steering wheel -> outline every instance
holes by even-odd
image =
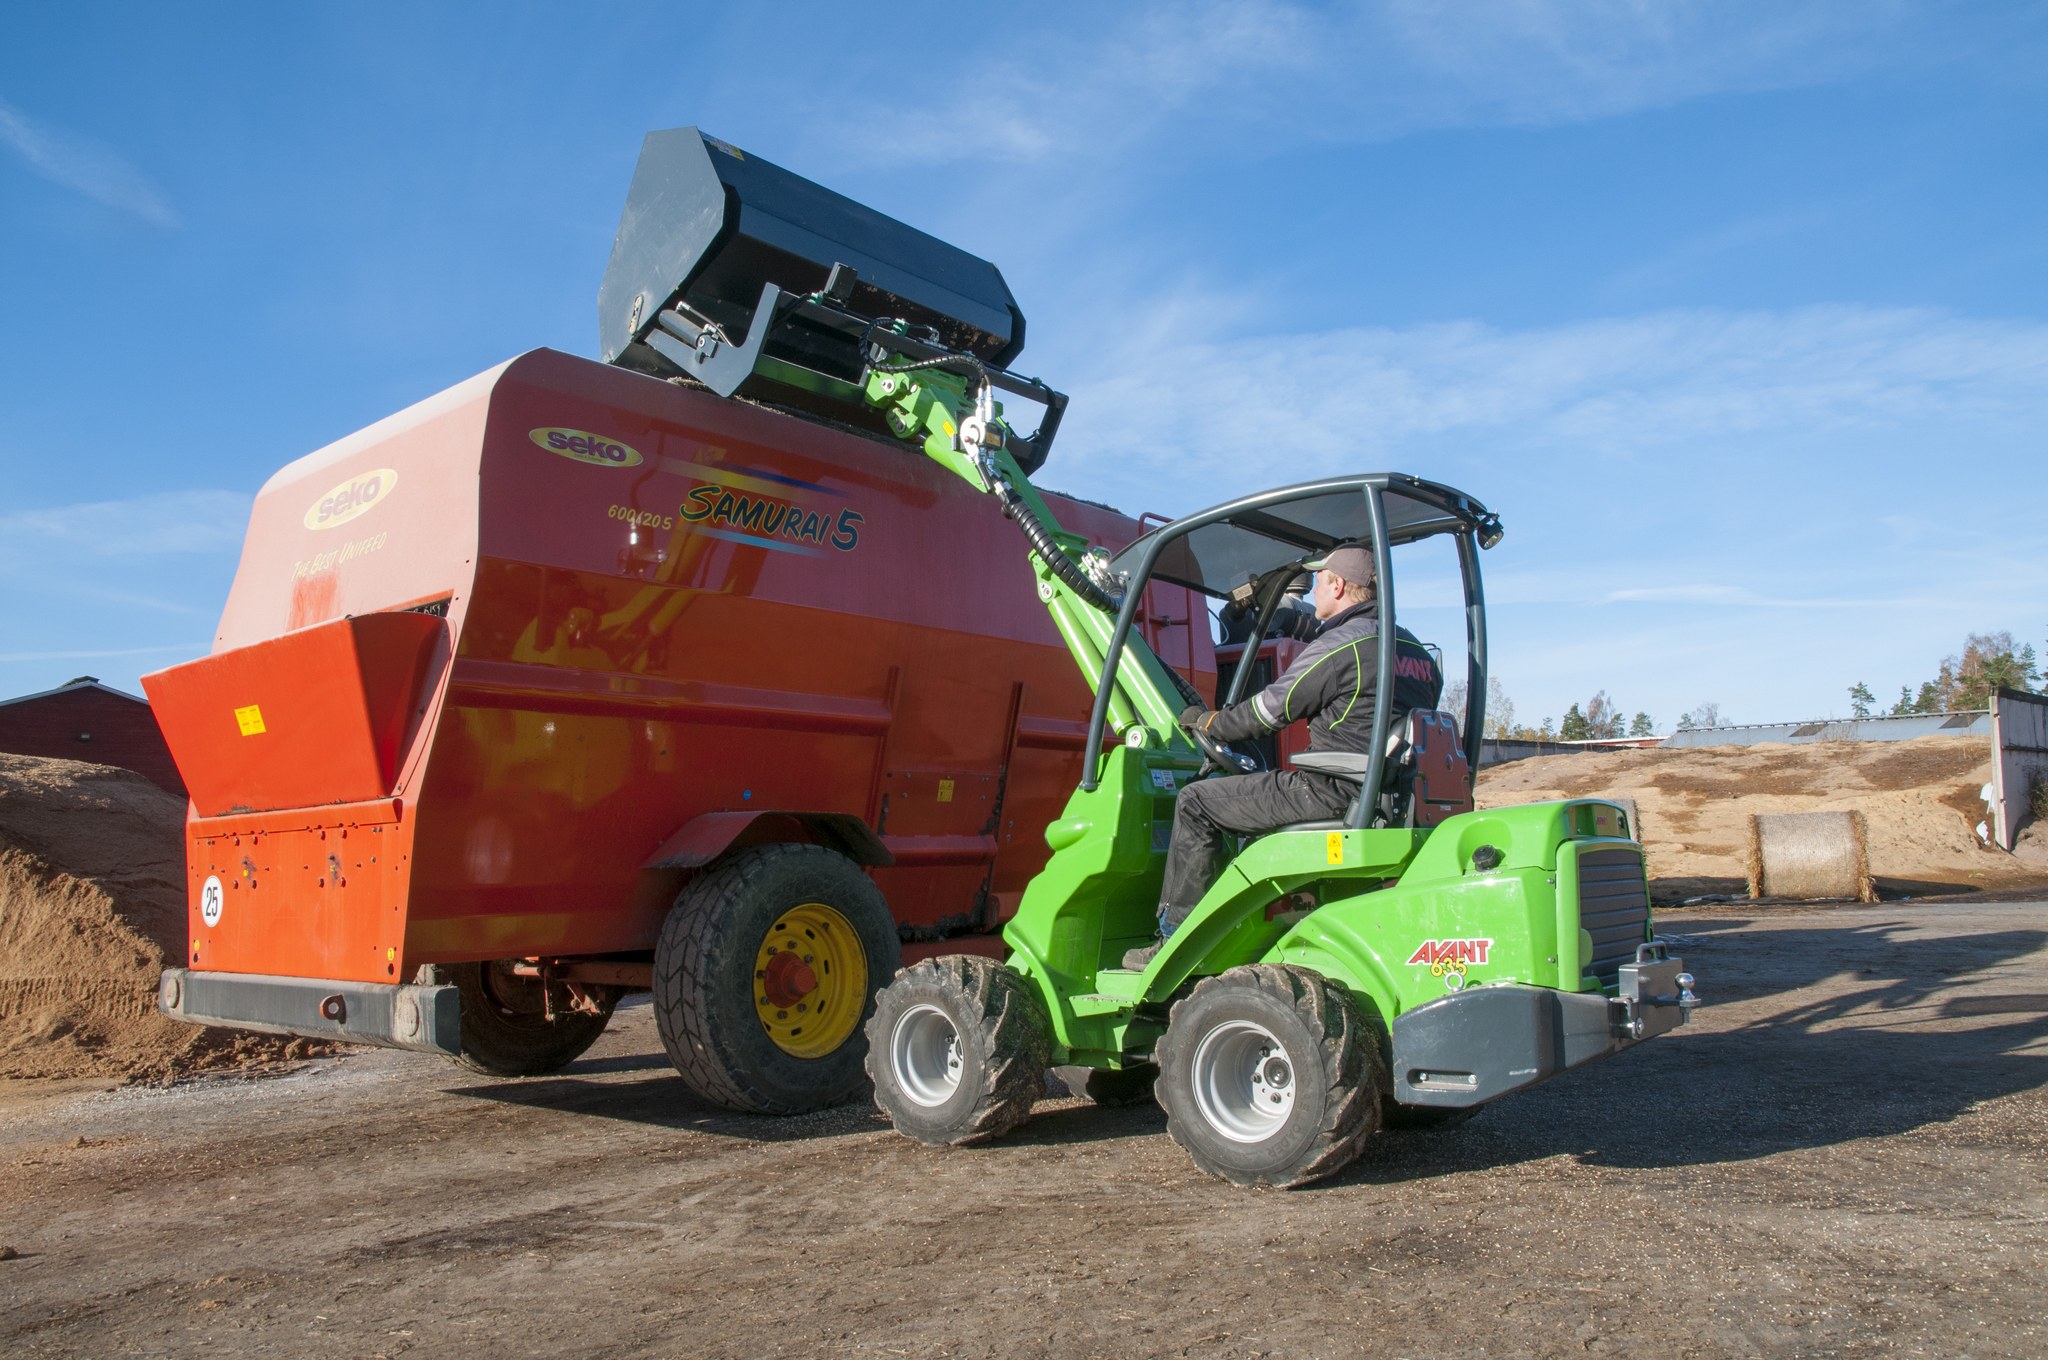
[[[1255,749],[1251,752],[1243,752],[1196,728],[1185,729],[1204,754],[1205,762],[1197,777],[1208,776],[1212,771],[1227,774],[1247,774],[1261,772],[1264,768],[1263,757]]]

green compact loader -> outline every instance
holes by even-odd
[[[1653,938],[1642,850],[1620,805],[1585,799],[1473,811],[1470,752],[1483,727],[1487,648],[1478,554],[1501,537],[1498,517],[1460,490],[1392,472],[1338,477],[1253,494],[1163,525],[1110,557],[1060,529],[1025,473],[1042,463],[1067,398],[916,318],[864,316],[859,272],[839,262],[815,293],[765,288],[739,342],[681,306],[654,319],[679,337],[672,359],[684,375],[726,392],[764,372],[789,388],[867,404],[895,435],[1000,502],[1029,544],[1039,595],[1094,692],[1080,786],[1045,835],[1053,853],[1005,929],[1006,962],[972,954],[932,958],[902,970],[879,994],[866,1028],[876,1100],[901,1132],[933,1144],[967,1144],[997,1137],[1026,1119],[1051,1067],[1103,1103],[1157,1096],[1173,1136],[1205,1170],[1238,1184],[1300,1185],[1339,1171],[1382,1126],[1451,1124],[1487,1102],[1679,1026],[1695,1002],[1690,974]],[[1231,601],[1257,621],[1218,707],[1245,697],[1262,640],[1308,563],[1339,545],[1361,544],[1376,555],[1380,619],[1395,618],[1394,549],[1443,535],[1454,539],[1465,591],[1469,657],[1464,732],[1445,713],[1392,711],[1395,629],[1381,627],[1370,756],[1305,753],[1294,764],[1356,785],[1346,816],[1283,828],[1245,843],[1204,899],[1141,972],[1121,967],[1126,950],[1150,944],[1177,792],[1191,781],[1255,771],[1259,757],[1182,729],[1178,715],[1203,699],[1133,631],[1147,583],[1157,578]],[[1004,419],[997,391],[1043,408],[1039,430],[1022,437]]]

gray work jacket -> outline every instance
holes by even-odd
[[[1376,685],[1379,626],[1375,603],[1364,603],[1333,617],[1279,677],[1264,689],[1230,708],[1202,716],[1202,730],[1226,742],[1260,735],[1306,718],[1310,751],[1370,753]],[[1396,720],[1412,709],[1435,709],[1443,689],[1441,670],[1429,650],[1407,630],[1396,627],[1394,706]]]

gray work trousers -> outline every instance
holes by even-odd
[[[1198,904],[1233,855],[1232,837],[1262,833],[1293,822],[1320,820],[1342,816],[1354,793],[1353,785],[1291,769],[1211,778],[1185,785],[1178,795],[1159,908],[1161,936],[1170,934]]]

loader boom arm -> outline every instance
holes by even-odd
[[[1104,663],[1123,587],[1107,573],[1107,560],[1080,537],[1064,531],[1009,450],[1011,434],[979,362],[969,358],[895,362],[887,350],[888,332],[877,332],[862,392],[900,438],[917,444],[925,455],[981,492],[998,497],[1030,541],[1038,594],[1091,690],[1104,684]],[[1157,656],[1143,638],[1134,636],[1122,654],[1108,706],[1111,726],[1126,743],[1197,752],[1177,720],[1182,710],[1205,700]]]

